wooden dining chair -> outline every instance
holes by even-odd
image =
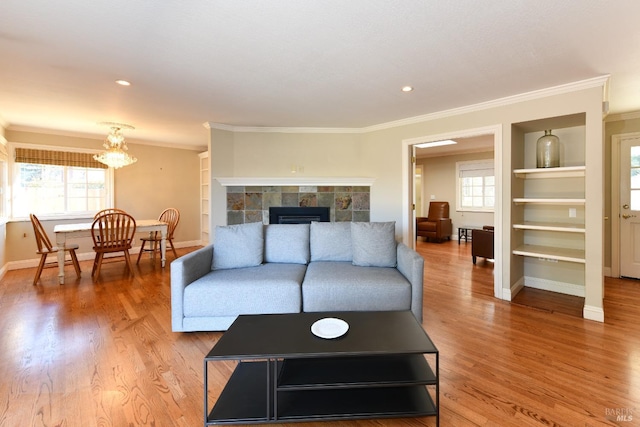
[[[111,213],[120,212],[125,213],[127,212],[123,210],[118,208],[106,208],[99,211],[94,215],[94,219],[98,218],[98,216],[99,216],[106,213]]]
[[[81,271],[76,252],[79,247],[77,244],[66,244],[64,248],[60,248],[53,246],[44,228],[38,218],[34,214],[30,214],[30,217],[33,227],[37,245],[37,253],[41,256],[40,260],[33,283],[34,287],[39,280],[49,254],[56,254],[61,249],[70,253],[72,265],[73,263],[78,279],[81,275]]]
[[[173,242],[173,235],[180,218],[180,212],[175,208],[168,208],[161,213],[158,220],[167,223],[167,231],[166,242],[170,244],[172,250],[175,258],[178,258]],[[155,232],[150,232],[148,237],[143,237],[140,239],[142,243],[136,264],[138,264],[143,252],[151,252],[154,260],[156,252],[159,248],[161,240],[161,233],[157,231]],[[146,243],[150,243],[148,249],[145,249]]]
[[[96,254],[91,275],[94,279],[100,276],[100,271],[104,255],[108,253],[124,252],[126,263],[130,273],[133,273],[133,268],[130,257],[129,250],[131,249],[136,229],[136,223],[134,218],[130,215],[122,211],[118,212],[103,213],[94,220],[91,230],[92,237]]]
[[[101,215],[107,213],[121,212],[125,213],[127,212],[123,210],[118,208],[106,208],[97,212],[94,216],[94,220],[100,216]]]

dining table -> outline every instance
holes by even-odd
[[[70,238],[78,238],[91,236],[92,222],[86,223],[79,223],[59,224],[54,227],[54,231],[57,247],[61,248],[65,247],[66,241]],[[154,219],[143,219],[141,220],[136,220],[136,232],[154,232],[159,231],[161,234],[160,250],[161,248],[161,265],[165,268],[166,260],[166,240],[168,227],[168,223]],[[64,275],[65,251],[59,250],[57,253],[58,273],[59,283],[64,285]]]

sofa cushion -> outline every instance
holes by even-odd
[[[286,263],[307,264],[310,258],[309,233],[309,224],[270,224],[265,227],[265,239],[264,260],[268,263]]]
[[[397,243],[395,239],[395,222],[351,222],[351,232],[353,256],[353,264],[359,266],[388,267],[395,267],[397,262]]]
[[[236,316],[240,314],[257,314],[290,313],[301,312],[301,285],[306,269],[306,265],[271,263],[249,268],[216,270],[212,271],[184,288],[184,317],[219,316]]]
[[[250,223],[226,226],[216,226],[215,233],[214,254],[212,264],[212,270],[225,269],[231,269],[257,266],[263,263],[264,234],[262,222]]]
[[[356,266],[349,262],[313,262],[309,264],[302,286],[303,311],[307,312],[328,311],[376,311],[407,310],[411,308],[412,289],[408,280],[395,268],[369,267]]]
[[[351,222],[312,222],[310,226],[310,241],[311,261],[352,261]]]

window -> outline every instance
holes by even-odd
[[[631,210],[640,210],[640,146],[631,146],[631,156],[630,173],[631,177],[630,186],[630,198]]]
[[[458,180],[457,191],[457,211],[478,211],[493,212],[495,203],[495,187],[494,164],[493,159],[489,160],[481,160],[465,162],[457,162],[456,167]]]
[[[17,218],[27,217],[31,213],[47,216],[71,216],[90,215],[99,210],[111,205],[112,172],[102,164],[94,160],[91,153],[83,152],[58,151],[38,149],[16,146],[13,168],[12,195],[12,217]]]

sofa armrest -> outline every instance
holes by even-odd
[[[397,244],[397,268],[402,275],[411,283],[412,290],[411,301],[411,310],[419,323],[422,323],[423,315],[423,286],[424,264],[424,260],[416,251],[411,249],[403,243]]]
[[[170,265],[171,287],[171,302],[172,324],[172,331],[177,332],[184,331],[183,325],[184,311],[183,302],[184,290],[188,285],[211,271],[213,256],[213,244],[187,254],[174,260]]]
[[[450,237],[452,233],[452,220],[449,218],[439,218],[437,221],[437,225],[438,235],[442,237],[447,236],[445,237]]]
[[[425,222],[429,220],[427,217],[416,217],[416,223]]]

